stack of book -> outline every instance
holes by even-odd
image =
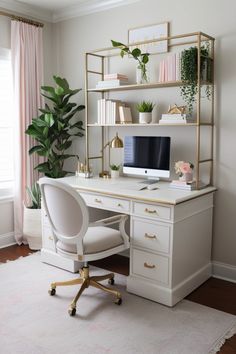
[[[98,119],[97,123],[100,125],[113,125],[119,122],[120,122],[120,112],[119,107],[124,107],[125,103],[119,100],[105,99],[100,99],[97,101]]]
[[[179,81],[181,81],[181,52],[177,53],[174,53],[170,55],[168,55],[165,59],[160,62],[159,71],[159,82]]]
[[[176,189],[180,189],[187,190],[191,191],[196,189],[196,181],[187,182],[179,180],[174,180],[170,183],[170,187]],[[204,188],[205,185],[200,181],[198,187],[199,189]]]
[[[108,88],[117,87],[128,84],[128,78],[126,75],[117,73],[113,73],[115,74],[108,74],[104,75],[104,80],[98,82],[96,86],[96,88]]]
[[[162,116],[160,120],[159,119],[159,124],[181,124],[192,123],[195,121],[188,116],[190,115],[184,114],[170,114],[166,113],[168,114],[162,114]]]

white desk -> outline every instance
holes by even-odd
[[[211,273],[211,250],[212,228],[213,198],[215,187],[210,187],[197,191],[190,191],[170,189],[168,183],[160,181],[160,188],[156,190],[145,190],[139,191],[131,189],[141,180],[128,178],[110,179],[103,179],[99,178],[85,179],[73,176],[60,179],[78,190],[88,206],[130,215],[130,235],[131,239],[130,256],[130,274],[127,279],[127,290],[133,293],[169,306],[174,305],[210,277]],[[43,237],[42,260],[46,262],[74,272],[80,267],[79,263],[63,259],[56,253],[55,247],[50,227],[47,220],[47,216],[43,212]]]

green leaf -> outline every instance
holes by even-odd
[[[55,88],[55,92],[57,96],[58,94],[60,96],[64,94],[65,93],[63,88],[62,87],[59,87]]]
[[[57,85],[65,90],[68,90],[69,89],[69,85],[66,79],[64,78],[59,77],[57,76],[53,76],[53,78]]]
[[[54,123],[54,121],[52,113],[48,113],[46,114],[45,115],[45,122],[46,122],[48,127],[52,127]]]
[[[38,145],[37,145],[33,147],[29,150],[29,155],[33,154],[35,152],[41,151],[42,150],[42,146]]]
[[[145,54],[143,55],[142,56],[142,61],[144,64],[148,63],[149,59],[149,54]]]
[[[133,49],[131,53],[134,58],[137,59],[141,54],[141,50],[138,48],[134,48],[136,49]]]
[[[111,40],[112,46],[115,47],[125,47],[125,45],[123,43],[114,41],[115,40]]]

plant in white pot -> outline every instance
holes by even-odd
[[[137,109],[139,112],[139,123],[142,124],[148,124],[152,122],[152,112],[155,105],[155,104],[151,103],[153,102],[147,101],[142,101],[137,105]]]
[[[24,214],[23,233],[27,240],[31,250],[37,250],[41,249],[42,245],[42,236],[41,213],[41,193],[39,185],[38,186],[37,182],[33,184],[32,188],[27,187],[27,191],[29,199],[29,205],[24,206]]]
[[[111,178],[118,178],[119,176],[120,165],[111,164],[110,166],[111,172]]]

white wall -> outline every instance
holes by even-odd
[[[13,233],[14,229],[13,216],[13,202],[7,198],[1,198],[0,203],[0,248],[6,246],[15,242]],[[44,56],[44,77],[46,82],[50,82],[48,81],[51,80],[52,72],[52,58],[53,60],[52,51],[52,24],[45,24],[43,32]],[[0,47],[6,48],[10,48],[11,34],[10,28],[11,24],[11,21],[8,17],[0,16]]]
[[[236,219],[235,214],[236,190],[235,183],[236,167],[234,154],[236,150],[236,141],[235,137],[236,123],[234,106],[236,87],[236,68],[235,64],[236,40],[236,26],[235,22],[236,4],[234,0],[207,0],[181,0],[177,2],[169,0],[144,0],[137,3],[78,18],[71,19],[54,25],[54,36],[55,52],[54,61],[57,65],[57,72],[67,78],[73,88],[84,87],[84,53],[90,50],[110,46],[110,38],[126,43],[128,29],[133,27],[168,21],[170,22],[170,31],[172,35],[198,31],[202,31],[216,38],[216,61],[215,65],[216,91],[216,116],[215,183],[218,189],[215,200],[214,232],[213,241],[213,260],[236,266]],[[181,144],[186,141],[188,147],[191,140],[191,135],[187,130],[181,133],[167,131],[163,128],[154,133],[159,134],[170,134],[174,136],[174,161],[177,156],[178,145],[175,136],[182,135]],[[150,93],[151,98],[168,105],[170,97],[176,97],[176,91],[166,98],[164,94],[159,91]],[[83,157],[83,150],[84,138],[73,148]],[[125,97],[131,102],[137,102],[136,93],[130,93]],[[128,131],[134,134],[136,130],[132,128]],[[144,134],[154,134],[150,131],[146,130]],[[181,153],[185,154],[184,149],[181,147]],[[147,97],[148,93],[144,93],[143,97]],[[123,67],[121,62],[121,72]]]

